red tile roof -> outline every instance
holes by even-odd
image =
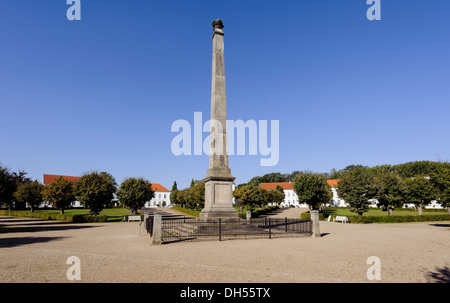
[[[293,184],[294,186],[294,182],[280,182],[276,183],[262,183],[261,182],[260,187],[267,190],[275,190],[278,185],[282,187],[285,190],[289,190],[294,189]],[[327,180],[328,185],[331,187],[337,187],[337,183],[340,181],[337,179],[333,180]]]
[[[154,183],[151,184],[151,188],[153,191],[157,191],[170,192],[169,190],[160,184]]]
[[[341,180],[338,179],[334,179],[336,180],[327,180],[328,185],[331,187],[337,187],[338,182]]]
[[[279,182],[277,183],[262,183],[261,182],[260,187],[266,190],[275,190],[278,185],[282,187],[282,188],[286,190],[287,189],[294,189],[293,187],[294,183],[292,182]]]
[[[81,177],[69,176],[56,175],[44,174],[43,177],[43,183],[45,184],[49,184],[53,182],[60,177],[63,177],[63,179],[71,181],[73,183],[77,182]]]

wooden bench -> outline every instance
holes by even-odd
[[[137,221],[141,222],[141,216],[128,216],[128,222],[133,221]]]
[[[337,222],[336,221],[344,223],[349,223],[348,217],[344,216],[336,216],[333,220],[333,222]]]

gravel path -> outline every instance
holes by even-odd
[[[185,282],[189,283],[222,282],[368,282],[366,273],[370,266],[366,264],[367,257],[376,256],[381,259],[381,282],[423,282],[450,281],[450,222],[429,223],[369,224],[364,225],[321,222],[320,226],[323,237],[319,238],[300,237],[294,238],[236,240],[217,242],[185,242],[151,247],[149,238],[143,229],[139,236],[139,222],[75,224],[21,218],[0,217],[0,282],[69,282],[66,275],[69,266],[65,263],[70,256],[77,256],[81,262],[81,282]],[[288,209],[276,214],[283,217],[300,209]]]

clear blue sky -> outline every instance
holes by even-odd
[[[326,172],[353,164],[374,165],[403,163],[408,161],[450,159],[450,0],[382,0],[382,21],[368,21],[366,17],[368,6],[365,0],[252,1],[194,1],[82,0],[81,21],[68,21],[66,17],[68,6],[65,0],[0,0],[0,162],[15,171],[19,169],[27,171],[30,177],[41,180],[43,173],[77,175],[90,170],[108,171],[121,183],[125,177],[143,177],[170,188],[175,179],[180,188],[188,186],[191,179],[203,179],[208,167],[208,156],[173,156],[170,144],[175,135],[169,128],[177,118],[193,122],[194,112],[201,111],[204,119],[209,119],[211,82],[212,19],[222,18],[224,24],[228,119],[280,120],[280,158],[277,166],[260,167],[260,156],[230,156],[230,167],[237,183],[247,182],[251,177],[271,172],[291,172],[295,170]]]

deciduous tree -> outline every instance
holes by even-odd
[[[369,200],[376,198],[376,188],[374,179],[367,167],[361,166],[354,166],[343,174],[342,175],[338,183],[337,188],[338,195],[349,204],[349,210],[356,213],[361,216],[362,216],[364,212],[367,212],[370,204]]]
[[[90,209],[90,213],[93,215],[98,215],[102,211],[104,207],[110,204],[112,199],[113,199],[113,195],[116,191],[117,184],[113,176],[108,173],[104,172],[99,172],[95,171],[90,173],[85,173],[75,185],[75,194],[77,198],[85,207]]]
[[[70,206],[70,204],[76,200],[74,193],[74,187],[71,181],[67,181],[61,176],[50,184],[45,186],[42,192],[42,196],[44,201],[51,203],[54,208],[59,209],[61,214],[64,214],[64,209]]]
[[[28,203],[31,208],[31,212],[34,212],[34,209],[38,207],[43,201],[42,192],[45,186],[41,184],[36,180],[31,183],[25,183],[20,185],[17,190],[14,194],[14,197],[17,202],[25,204]]]
[[[427,176],[423,175],[418,175],[411,178],[406,179],[407,193],[407,198],[408,202],[413,203],[417,207],[419,216],[422,215],[423,209],[426,206],[430,204],[433,200],[437,199],[437,192],[433,186],[432,183]]]
[[[406,197],[406,186],[404,181],[397,173],[393,172],[386,171],[378,174],[375,179],[375,183],[377,190],[376,198],[378,201],[378,206],[387,209],[388,215],[392,215],[392,210],[395,208],[401,207]]]
[[[308,204],[311,210],[319,210],[321,205],[328,203],[332,197],[332,193],[330,188],[327,183],[326,179],[323,175],[307,172],[300,172],[296,177],[294,181],[294,190],[298,197],[298,201]]]
[[[437,197],[439,202],[442,206],[447,208],[449,215],[450,213],[450,168],[445,167],[441,167],[441,168],[434,171],[430,176],[430,180],[433,185],[437,191]]]
[[[149,181],[142,178],[128,178],[122,182],[121,186],[117,192],[117,197],[119,201],[129,208],[132,215],[136,215],[138,210],[144,206],[146,202],[150,201],[154,196],[154,192],[151,188],[151,184]]]
[[[0,165],[0,204],[2,204],[11,209],[13,201],[13,196],[16,189],[16,184],[13,176],[9,169]]]

